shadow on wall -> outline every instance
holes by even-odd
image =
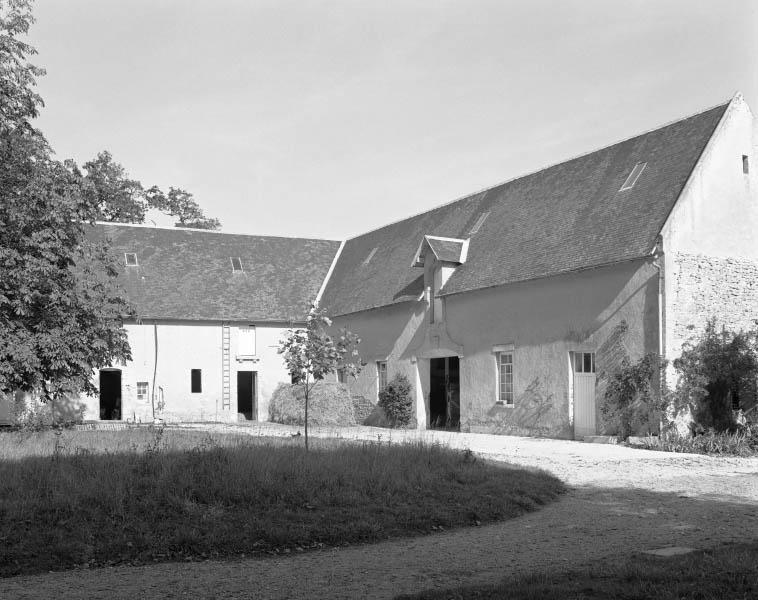
[[[500,405],[495,405],[487,411],[488,423],[492,433],[513,435],[563,437],[570,436],[570,432],[565,431],[565,421],[555,403],[555,394],[546,390],[550,387],[539,377],[535,377],[521,394],[516,396],[513,407],[507,407]]]

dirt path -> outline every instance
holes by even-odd
[[[642,451],[620,447],[553,440],[464,434],[424,433],[423,438],[469,449],[496,459],[545,468],[568,482],[574,489],[561,500],[537,512],[500,524],[441,533],[424,537],[261,560],[218,561],[88,570],[0,580],[0,598],[368,598],[392,598],[395,594],[467,584],[493,583],[508,575],[567,567],[667,546],[709,547],[726,542],[758,539],[758,459],[716,458]],[[202,426],[209,429],[261,434],[289,435],[295,430],[276,426],[252,427]],[[358,428],[340,431],[338,436],[362,439],[388,438],[387,430]],[[393,439],[415,439],[420,434],[393,432]],[[314,431],[317,436],[335,435],[334,431]]]

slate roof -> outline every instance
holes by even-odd
[[[97,224],[88,234],[94,237],[106,235],[112,240],[113,251],[121,268],[119,282],[142,319],[219,320],[237,320],[257,322],[279,322],[304,321],[310,301],[314,301],[341,243],[335,241],[308,239],[228,234],[177,228],[173,229],[115,224]],[[125,253],[137,253],[138,267],[125,267]],[[240,257],[244,272],[233,273],[231,257]]]
[[[448,204],[347,240],[320,302],[335,316],[418,298],[423,289],[423,275],[410,265],[424,235],[470,239],[467,262],[456,269],[441,292],[446,295],[534,279],[604,265],[649,255],[660,231],[728,104],[724,104],[630,139],[507,182]],[[641,161],[648,164],[632,189],[619,191],[635,165]],[[489,214],[476,233],[470,234],[481,214]],[[378,250],[367,265],[363,262],[374,247]]]

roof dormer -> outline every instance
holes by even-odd
[[[422,240],[412,262],[412,267],[424,267],[427,254],[431,252],[436,260],[443,263],[451,263],[456,266],[465,263],[467,256],[469,241],[468,239],[462,239],[425,235]]]

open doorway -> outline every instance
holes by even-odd
[[[245,420],[255,420],[257,411],[256,392],[256,385],[257,373],[253,371],[237,371],[237,413],[244,415]]]
[[[459,358],[455,356],[440,358],[434,358],[430,360],[430,409],[429,428],[440,429],[459,430],[460,424],[460,395],[459,372]]]
[[[117,369],[102,369],[99,374],[99,384],[100,420],[121,420],[122,416],[122,383],[121,379],[122,375],[121,371]]]

